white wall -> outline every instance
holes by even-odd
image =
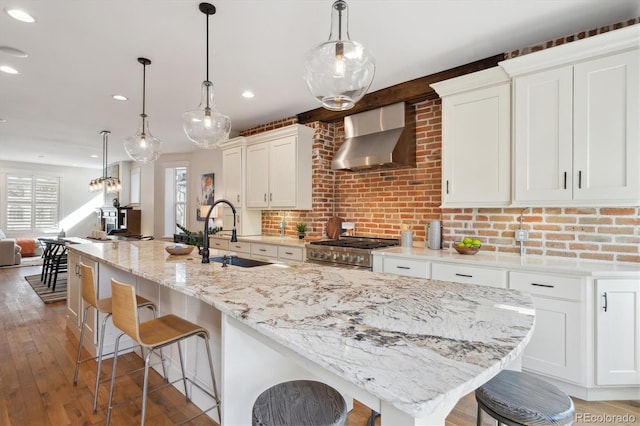
[[[87,186],[91,180],[102,175],[102,169],[92,169],[19,162],[0,161],[0,202],[2,206],[6,205],[5,183],[5,177],[7,173],[25,173],[56,177],[60,177],[60,214],[61,224],[65,231],[67,236],[86,237],[98,222],[98,217],[95,210],[103,205],[102,193],[90,193]],[[0,226],[4,226],[5,220],[5,213],[4,208],[0,208]],[[15,237],[37,237],[43,235],[21,235],[8,235]]]

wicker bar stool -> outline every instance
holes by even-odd
[[[511,370],[504,370],[474,392],[478,404],[477,421],[478,426],[482,424],[481,414],[482,410],[501,424],[520,426],[556,426],[573,425],[575,414],[575,408],[572,399],[557,387],[530,374]]]
[[[277,384],[264,391],[255,401],[252,412],[252,426],[288,426],[292,425],[303,426],[341,426],[346,425],[347,417],[347,405],[341,394],[330,386],[320,382],[308,380],[295,380]]]
[[[93,412],[97,412],[97,404],[99,385],[108,379],[100,381],[101,366],[104,356],[109,354],[103,354],[104,340],[107,319],[112,316],[112,298],[97,299],[96,290],[94,279],[94,268],[80,262],[81,288],[81,293],[82,299],[88,304],[83,311],[82,321],[82,325],[79,342],[73,384],[77,386],[77,382],[80,364],[92,360],[97,360],[97,366],[93,406]],[[97,356],[81,360],[81,355],[85,330],[89,307],[105,315],[102,322]],[[152,310],[154,317],[157,317],[155,303],[137,295],[136,300],[137,309],[144,307]]]
[[[123,332],[116,339],[111,383],[106,424],[109,425],[112,409],[130,401],[130,399],[121,402],[114,406],[113,402],[118,354],[118,349],[121,337],[126,334],[142,347],[149,350],[145,357],[144,376],[142,398],[141,422],[143,426],[145,422],[149,369],[151,356],[156,350],[194,336],[203,338],[207,353],[213,389],[213,394],[194,381],[186,376],[181,346],[177,344],[182,377],[171,382],[167,382],[151,390],[154,391],[175,383],[182,380],[184,386],[185,396],[190,400],[187,380],[214,400],[214,405],[202,411],[198,414],[182,422],[187,422],[217,407],[219,419],[221,420],[220,401],[217,395],[216,384],[210,347],[208,331],[204,328],[172,314],[162,316],[139,324],[135,291],[133,286],[111,279],[113,306],[113,324]],[[165,382],[167,377],[165,372]]]

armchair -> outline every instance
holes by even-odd
[[[21,254],[21,247],[16,244],[16,239],[10,238],[0,239],[0,266],[20,265],[22,257]]]

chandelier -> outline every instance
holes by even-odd
[[[113,193],[121,191],[121,183],[119,178],[114,178],[110,176],[107,176],[107,158],[108,136],[111,131],[104,130],[100,132],[103,138],[103,174],[102,176],[91,180],[89,184],[89,192],[96,192],[101,191],[106,188],[107,193]]]
[[[209,16],[216,13],[216,8],[212,4],[206,3],[199,3],[199,9],[206,17],[206,80],[202,83],[201,96],[201,102],[197,109],[183,113],[183,128],[185,133],[189,140],[199,147],[209,149],[216,148],[223,142],[228,139],[231,128],[231,121],[229,117],[217,111],[214,102],[213,84],[209,79]]]

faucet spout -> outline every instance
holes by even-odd
[[[232,203],[223,199],[221,199],[214,202],[210,207],[205,218],[203,238],[202,259],[202,263],[210,263],[209,256],[209,220],[214,207],[221,203],[227,204],[231,208],[233,215],[233,225],[231,238],[230,242],[237,242],[236,219],[237,213],[235,208]]]

